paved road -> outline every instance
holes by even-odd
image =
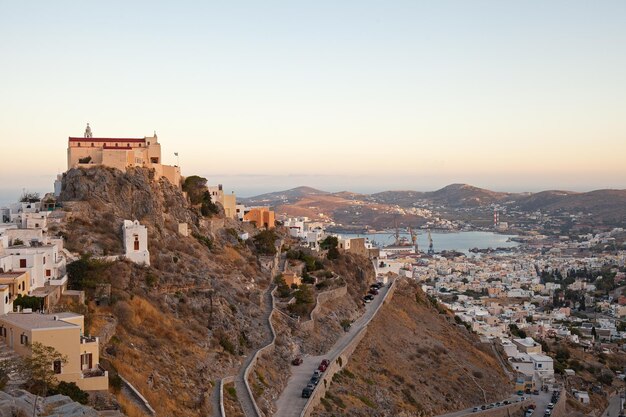
[[[532,416],[534,417],[537,416],[541,417],[551,399],[551,392],[545,393],[540,391],[540,395],[525,395],[525,397],[532,401],[536,404],[536,410]],[[474,414],[473,410],[474,406],[466,409],[438,416],[436,417],[460,417]],[[508,400],[514,402],[520,399],[520,397],[516,395],[511,396],[511,397],[503,399],[500,401]],[[483,404],[479,404],[477,406],[479,407]]]
[[[379,293],[371,303],[366,304],[365,311],[363,315],[353,323],[349,331],[341,336],[326,355],[316,356],[307,356],[303,357],[303,363],[299,366],[292,366],[292,374],[285,388],[276,402],[277,410],[273,417],[299,417],[308,399],[300,397],[302,390],[307,384],[313,373],[317,368],[323,359],[334,360],[338,355],[354,338],[357,334],[369,321],[374,316],[377,306],[381,304],[388,293],[389,287],[387,286],[381,289]]]
[[[607,408],[602,415],[602,417],[618,417],[622,411],[623,405],[623,399],[619,393],[612,396],[609,400],[609,404]]]

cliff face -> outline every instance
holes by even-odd
[[[198,226],[198,214],[188,208],[186,199],[180,189],[163,178],[155,182],[153,171],[139,168],[131,168],[125,173],[115,169],[102,167],[88,169],[70,169],[63,177],[62,189],[60,200],[64,202],[77,201],[87,202],[96,210],[107,208],[117,217],[129,219],[136,219],[154,224],[164,223],[168,221],[186,222]]]
[[[55,228],[66,237],[66,246],[74,252],[95,255],[122,255],[121,226],[123,219],[137,219],[148,228],[151,267],[139,266],[124,260],[90,265],[82,269],[96,271],[81,283],[69,277],[71,286],[84,285],[89,298],[87,316],[91,334],[109,334],[109,341],[102,348],[105,365],[116,370],[138,388],[161,416],[188,416],[211,415],[213,385],[222,377],[235,374],[244,356],[267,339],[261,296],[270,283],[269,273],[261,268],[253,246],[239,241],[236,236],[247,226],[223,217],[203,218],[197,209],[189,205],[183,193],[165,180],[153,181],[149,169],[133,169],[124,173],[113,169],[98,167],[89,169],[72,169],[64,176],[61,198],[66,215],[66,220]],[[111,291],[110,302],[95,304],[96,284],[110,284]],[[192,233],[203,238],[181,236],[178,232],[178,223],[187,223]]]
[[[433,416],[483,403],[490,401],[502,400],[512,393],[512,387],[488,346],[482,345],[476,337],[454,323],[449,315],[440,313],[430,302],[416,283],[403,280],[399,284],[391,302],[385,304],[370,325],[368,331],[351,358],[345,370],[336,375],[329,391],[313,414],[318,417],[335,415],[354,416]]]

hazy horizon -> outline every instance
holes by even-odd
[[[420,185],[419,181],[407,182],[411,178],[398,181],[394,184],[392,178],[382,177],[370,177],[369,185],[355,185],[354,177],[348,177],[304,175],[279,176],[263,175],[220,175],[198,174],[208,178],[211,184],[223,184],[227,193],[235,192],[238,197],[247,198],[271,192],[283,191],[302,186],[312,187],[324,191],[333,192],[348,191],[366,194],[372,194],[377,192],[405,190],[418,191],[434,191],[454,183],[464,183],[493,191],[519,193],[526,192],[537,192],[549,190],[556,190],[584,192],[600,189],[625,189],[624,187],[610,186],[597,188],[592,186],[575,188],[556,185],[551,187],[539,188],[490,187],[481,183],[472,183],[460,180],[456,181],[442,182],[437,186]],[[53,182],[56,176],[51,175],[47,178],[38,177],[25,181],[23,185],[14,187],[4,185],[0,185],[0,206],[17,201],[24,191],[37,192],[41,195],[53,191]],[[255,186],[254,182],[262,182]]]
[[[447,0],[438,2],[319,2],[304,4],[273,2],[214,3],[190,1],[162,4],[143,2],[74,3],[45,1],[0,3],[0,87],[0,175],[4,189],[50,189],[54,173],[65,171],[67,136],[81,136],[88,121],[96,137],[142,137],[157,132],[163,148],[163,163],[173,164],[178,151],[183,175],[200,174],[243,196],[305,184],[321,189],[370,192],[394,189],[433,190],[457,181],[495,190],[536,191],[555,188],[579,191],[606,188],[626,188],[626,127],[624,123],[626,104],[626,2],[540,1],[509,3],[492,0],[468,2]]]

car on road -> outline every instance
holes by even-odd
[[[309,398],[313,392],[315,387],[313,386],[307,385],[302,391],[301,397],[304,398]]]
[[[371,288],[379,289],[383,287],[385,285],[380,282],[376,282],[378,283],[371,284],[370,287]]]
[[[319,370],[321,374],[322,373],[326,371],[327,367],[327,365],[321,364],[320,364],[318,368],[318,372]]]
[[[321,362],[321,364],[326,366],[327,368],[330,364],[330,361],[327,359],[323,359]]]
[[[554,407],[554,403],[550,403],[547,405],[547,409],[553,409]]]
[[[530,409],[526,410],[526,411],[524,415],[524,417],[531,417],[533,414],[534,410]]]
[[[539,392],[536,388],[533,392],[533,395],[539,395]]]
[[[364,302],[368,303],[372,301],[374,298],[374,296],[370,294],[368,294],[363,297]]]
[[[379,293],[378,289],[373,288],[369,290],[369,294],[374,295],[378,295]]]
[[[311,377],[310,382],[312,384],[317,385],[319,382],[320,381],[320,377],[315,375]]]
[[[292,365],[297,366],[301,365],[303,363],[303,359],[301,357],[297,357],[293,359],[292,364]]]
[[[323,371],[322,371],[318,369],[319,370],[315,370],[313,376],[316,377],[322,378],[321,377],[323,373]]]
[[[480,408],[478,407],[474,407],[472,411],[472,412],[476,412],[480,411]]]

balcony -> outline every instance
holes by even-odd
[[[80,341],[81,345],[82,344],[99,343],[99,338],[95,336],[81,336]]]
[[[66,284],[68,280],[68,278],[67,274],[57,279],[50,279],[46,282],[50,285],[57,286],[61,286]]]

